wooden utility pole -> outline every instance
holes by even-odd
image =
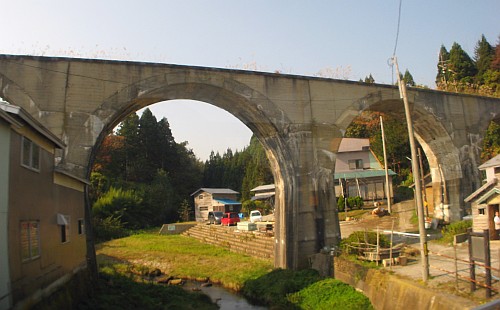
[[[426,217],[429,217],[428,205],[427,200],[425,184],[424,170],[423,165],[423,161],[422,157],[421,150],[419,147],[418,149],[419,165],[420,169],[420,173],[422,185],[423,195],[423,201]]]
[[[398,65],[397,58],[393,55],[393,63],[395,65],[400,94],[403,99],[404,106],[407,123],[411,154],[411,161],[415,187],[415,196],[417,207],[417,211],[419,225],[420,243],[420,248],[422,263],[422,273],[423,281],[427,283],[429,276],[429,264],[424,217],[424,210],[422,200],[422,193],[417,152],[415,145],[415,140],[411,115],[409,108],[408,98],[407,98],[405,82],[401,80],[400,72]]]
[[[391,202],[390,191],[389,182],[388,169],[387,158],[385,140],[384,128],[383,123],[383,119],[381,115],[380,118],[381,131],[382,139],[383,153],[384,159],[384,163],[385,175],[386,183],[385,181],[386,187],[385,185],[388,210],[389,213],[392,213],[391,206]]]

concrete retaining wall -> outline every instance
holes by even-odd
[[[427,288],[417,282],[399,278],[390,274],[384,270],[371,269],[336,257],[334,262],[335,270],[335,278],[340,280],[362,291],[371,301],[375,309],[379,310],[406,309],[419,309],[438,310],[445,309],[449,310],[468,309],[474,308],[477,305],[467,299],[446,293],[436,289]]]
[[[229,249],[231,251],[239,253],[246,254],[250,256],[272,260],[274,257],[274,238],[270,237],[258,232],[238,231],[234,229],[226,227],[214,225],[199,224],[182,233],[182,235],[193,237],[205,243],[211,244]]]

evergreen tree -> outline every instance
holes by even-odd
[[[162,170],[158,170],[152,182],[143,186],[143,198],[145,207],[148,211],[148,213],[154,215],[148,220],[148,225],[158,226],[164,223],[169,223],[177,221],[177,210],[179,201],[176,195],[176,191],[170,180],[170,179],[166,171]]]
[[[491,67],[489,67],[493,70],[500,70],[500,34],[499,36],[496,47],[495,48],[494,55],[491,63]]]
[[[139,136],[139,117],[134,112],[125,118],[125,120],[121,124],[117,132],[118,135],[124,137],[124,144],[123,148],[124,156],[124,165],[125,169],[124,174],[124,181],[133,181],[140,180],[141,172],[141,164],[142,160],[140,160],[142,149]]]
[[[160,148],[161,158],[159,163],[159,167],[164,170],[171,171],[177,155],[176,152],[176,143],[171,131],[170,126],[168,121],[164,116],[158,123],[159,138],[158,143]]]
[[[365,83],[373,84],[375,81],[371,73],[370,72],[369,76],[366,76],[364,80]]]
[[[438,72],[436,78],[436,85],[440,86],[441,85],[445,84],[450,80],[450,76],[451,74],[448,67],[449,65],[449,57],[450,57],[449,53],[445,47],[446,46],[442,45],[439,52],[439,56],[437,68]]]
[[[484,84],[484,75],[487,70],[489,70],[493,59],[495,55],[495,51],[486,39],[484,35],[482,35],[481,40],[478,41],[475,50],[475,54],[474,59],[476,63],[477,70],[476,83],[480,84]]]
[[[407,68],[404,75],[402,78],[402,79],[408,87],[409,86],[414,86],[416,85],[414,81],[413,77]]]
[[[160,142],[159,129],[156,118],[148,108],[143,111],[139,121],[138,135],[141,148],[141,152],[137,159],[141,166],[141,173],[140,180],[146,182],[151,182],[155,176],[156,172],[160,167],[161,159],[161,153]]]
[[[454,82],[463,83],[472,83],[476,74],[477,70],[474,63],[470,57],[462,48],[459,44],[455,42],[452,46],[449,56],[449,70],[451,73],[450,80]]]
[[[484,85],[483,84],[481,90],[483,90],[482,94],[495,96],[496,97],[500,97],[500,36],[497,44],[492,55],[492,59],[490,64],[490,68],[484,72],[482,76]]]
[[[250,199],[250,190],[255,187],[261,185],[267,184],[274,183],[274,178],[272,174],[268,160],[264,149],[254,134],[251,139],[250,144],[246,151],[249,155],[249,161],[246,167],[245,174],[243,179],[241,192],[242,200]]]

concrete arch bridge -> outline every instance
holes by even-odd
[[[264,146],[273,171],[276,184],[276,208],[275,267],[299,269],[308,266],[308,256],[339,242],[340,232],[333,181],[336,152],[344,132],[353,119],[366,110],[386,112],[404,118],[404,112],[398,89],[394,86],[362,83],[322,78],[152,63],[63,58],[0,55],[0,96],[11,103],[22,107],[64,141],[68,146],[60,156],[59,167],[81,178],[87,178],[96,147],[109,132],[130,113],[155,103],[173,99],[191,99],[206,102],[228,111],[250,128]],[[461,219],[465,207],[463,199],[482,184],[478,168],[483,135],[489,122],[500,115],[500,99],[454,94],[422,89],[409,89],[408,93],[416,137],[423,148],[431,168],[435,205],[445,204],[451,220]]]

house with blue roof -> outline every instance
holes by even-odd
[[[237,201],[239,193],[231,189],[223,188],[201,188],[190,195],[193,197],[195,209],[195,219],[199,222],[203,222],[208,220],[208,213],[212,211],[231,212],[235,212],[240,213],[242,205],[238,200]]]
[[[339,146],[336,159],[334,179],[336,196],[353,197],[360,196],[367,202],[381,202],[387,199],[385,187],[386,179],[384,166],[379,161],[370,148],[370,144],[369,139],[359,138],[343,138]],[[388,168],[389,182],[389,198],[393,203],[392,176],[397,174]]]

